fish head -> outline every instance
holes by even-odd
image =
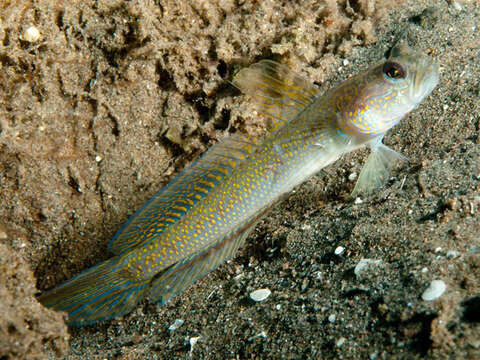
[[[415,51],[402,43],[392,49],[390,57],[386,60],[370,68],[366,72],[353,77],[340,87],[337,97],[337,113],[340,129],[352,135],[371,136],[378,136],[382,135],[397,123],[409,112],[415,108],[423,99],[429,95],[438,83],[439,79],[439,74],[438,66],[433,59],[419,52]]]

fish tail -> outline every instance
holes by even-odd
[[[44,306],[68,313],[68,324],[74,326],[86,325],[120,316],[130,312],[143,297],[150,280],[136,279],[130,271],[123,265],[120,257],[114,257],[95,266],[83,272],[61,285],[40,295],[38,299]]]

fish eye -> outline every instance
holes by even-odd
[[[395,80],[404,79],[406,76],[406,72],[403,66],[396,62],[391,61],[387,61],[383,66],[382,72],[387,79],[391,79]]]

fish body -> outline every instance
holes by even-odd
[[[249,137],[235,136],[216,145],[188,169],[183,172],[133,215],[109,242],[109,250],[116,256],[83,272],[60,286],[41,295],[38,299],[46,306],[68,312],[70,325],[83,325],[120,316],[132,310],[140,300],[147,296],[153,301],[166,301],[234,255],[256,223],[275,203],[295,187],[346,153],[366,145],[373,150],[360,175],[352,195],[371,192],[387,180],[393,162],[403,157],[382,144],[382,138],[404,115],[413,109],[431,92],[438,82],[438,67],[430,58],[414,52],[403,44],[393,48],[390,58],[353,77],[321,96],[316,87],[278,63],[265,60],[240,71],[233,79],[233,84],[257,101],[260,111],[271,120],[272,129],[263,141]]]

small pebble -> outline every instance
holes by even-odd
[[[335,252],[334,250],[335,255],[340,255],[344,252],[345,248],[341,246],[338,246],[335,250]]]
[[[238,281],[242,279],[244,277],[244,273],[240,273],[233,278],[234,281]]]
[[[311,229],[311,225],[307,224],[305,224],[301,226],[301,229],[306,231]]]
[[[347,340],[343,337],[341,337],[337,340],[336,345],[337,347],[341,347],[346,341]]]
[[[270,290],[265,288],[266,289],[259,289],[254,291],[250,293],[250,297],[253,301],[257,302],[261,302],[265,300],[271,295],[271,291]]]
[[[193,349],[196,344],[201,337],[202,336],[197,336],[199,337],[193,337],[189,339],[190,347],[190,353],[194,352],[193,351]]]
[[[97,155],[95,158],[96,163],[97,162],[99,162],[103,159],[101,157]]]
[[[421,273],[426,273],[430,270],[426,267],[423,267],[421,271],[423,272]]]
[[[173,324],[170,325],[168,329],[168,330],[173,331],[177,329],[184,324],[184,321],[181,319],[176,319]]]
[[[458,2],[457,1],[453,1],[452,4],[452,6],[456,9],[454,10],[460,11],[464,10],[463,9],[462,5]]]
[[[336,315],[334,314],[332,314],[328,316],[328,320],[330,323],[334,323],[336,319]]]
[[[480,251],[480,246],[476,245],[474,245],[469,248],[469,255],[471,254],[475,254]],[[478,239],[476,240],[480,240],[480,238]]]
[[[438,253],[442,251],[442,248],[441,247],[437,247],[435,250],[435,253]]]
[[[281,304],[277,304],[275,308],[277,311],[281,310]]]
[[[354,200],[354,204],[359,204],[363,203],[363,200],[359,197],[358,197]]]
[[[33,43],[39,40],[41,35],[39,29],[35,26],[31,26],[25,30],[21,37],[21,41],[22,40]]]
[[[381,260],[371,259],[361,259],[359,263],[355,266],[354,273],[357,277],[358,277],[365,273],[369,270],[382,263],[382,261]]]
[[[441,297],[444,293],[446,289],[446,285],[444,281],[440,280],[433,280],[428,288],[424,291],[422,295],[422,299],[425,301],[432,301],[437,299]]]
[[[7,232],[3,225],[0,222],[0,239],[7,239],[8,237]]]
[[[349,60],[347,59],[343,59],[343,66],[347,66],[349,64]]]
[[[352,182],[357,178],[357,174],[356,172],[352,172],[348,177],[348,180]]]
[[[458,251],[454,250],[449,250],[446,255],[446,256],[449,260],[451,258],[455,258],[461,255],[460,254]]]
[[[253,336],[249,338],[248,337],[248,341],[251,341],[257,338],[266,338],[267,336],[265,332],[263,331],[261,332],[260,333]]]

